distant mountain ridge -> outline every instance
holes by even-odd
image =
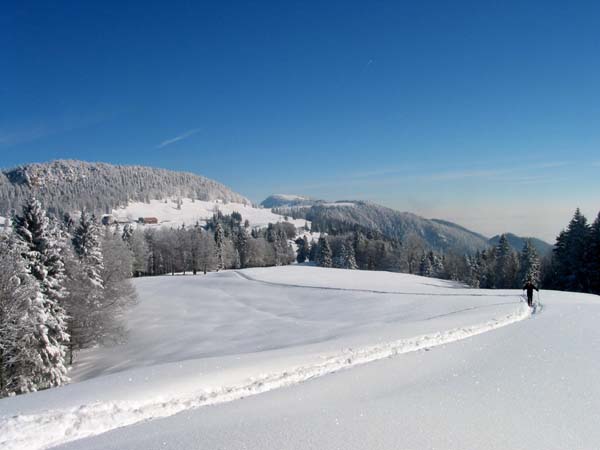
[[[373,203],[361,201],[348,201],[328,202],[317,200],[313,200],[300,205],[281,205],[274,210],[280,214],[288,214],[293,217],[306,219],[312,222],[313,228],[322,229],[344,229],[355,225],[365,229],[376,231],[389,238],[403,240],[412,234],[418,236],[432,249],[438,251],[454,251],[462,253],[473,253],[488,246],[487,238],[450,222],[430,220],[408,212],[401,212]]]
[[[46,163],[32,163],[0,171],[0,216],[8,217],[12,209],[18,209],[29,195],[34,194],[51,213],[58,215],[83,209],[100,213],[109,213],[113,210],[124,207],[133,202],[148,203],[152,200],[180,198],[208,201],[220,200],[224,202],[251,205],[250,200],[218,182],[195,174],[141,166],[130,166],[69,160],[59,160]],[[344,201],[330,202],[297,195],[280,194],[270,196],[261,203],[264,208],[273,209],[280,214],[311,221],[315,227],[341,229],[356,225],[364,229],[375,231],[392,239],[403,239],[412,234],[424,240],[431,249],[438,251],[451,251],[472,253],[498,243],[499,235],[490,239],[457,224],[439,219],[427,219],[411,213],[398,211],[369,202],[359,201]],[[532,237],[532,241],[541,256],[548,254],[552,248],[550,244]],[[516,250],[522,250],[525,239],[508,233],[509,244]]]
[[[194,174],[140,166],[115,165],[106,163],[96,163],[73,160],[58,160],[46,163],[32,163],[0,171],[0,215],[8,215],[11,209],[18,208],[30,194],[34,194],[50,212],[57,214],[84,209],[97,212],[106,212],[134,201],[147,202],[153,199],[158,200],[170,197],[183,197],[201,200],[221,200],[228,202],[251,204],[250,200],[216,181]]]
[[[553,247],[554,246],[540,239],[531,237],[521,237],[516,235],[512,233],[505,233],[509,244],[513,249],[517,251],[521,251],[527,240],[530,240],[533,245],[540,256],[545,256],[549,255],[552,251]],[[490,245],[497,245],[500,239],[500,235],[497,235],[489,239]]]
[[[470,230],[460,225],[442,219],[427,219],[412,213],[398,211],[369,202],[359,201],[344,201],[328,202],[321,200],[310,199],[301,196],[281,195],[272,195],[260,204],[265,207],[272,204],[278,205],[273,207],[275,211],[295,217],[310,220],[315,227],[331,227],[340,229],[347,226],[355,225],[379,232],[388,237],[403,240],[410,234],[414,234],[421,238],[434,250],[443,252],[448,251],[467,253],[473,253],[497,244],[499,236],[489,239],[484,235]],[[535,238],[531,239],[541,256],[551,251],[552,245]],[[526,239],[510,233],[508,242],[514,249],[520,251]]]
[[[315,201],[307,197],[300,196],[296,195],[284,194],[275,194],[268,197],[259,204],[265,208],[275,208],[283,206],[291,206],[308,205],[312,205]]]

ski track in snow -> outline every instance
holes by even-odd
[[[403,295],[420,296],[462,297],[510,297],[514,298],[515,294],[502,294],[492,293],[488,294],[458,293],[438,293],[420,292],[398,291],[376,290],[367,289],[347,288],[320,286],[316,286],[267,281],[255,278],[239,270],[235,270],[236,275],[248,281],[254,282],[266,285],[284,287],[304,289],[312,289],[338,291],[349,292],[358,292],[378,294]]]
[[[320,361],[250,378],[243,383],[171,397],[158,397],[138,402],[98,402],[67,409],[47,411],[43,413],[0,418],[0,449],[23,450],[38,450],[106,432],[110,430],[157,418],[167,417],[186,410],[233,401],[279,388],[290,386],[356,366],[391,357],[447,344],[471,337],[515,323],[532,316],[529,308],[520,302],[514,312],[482,323],[359,348],[349,348],[338,353],[320,356]]]

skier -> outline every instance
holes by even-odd
[[[539,288],[535,286],[531,280],[528,280],[523,287],[524,288],[522,289],[527,291],[527,298],[529,307],[533,307],[533,292],[534,288],[537,292],[539,292]]]

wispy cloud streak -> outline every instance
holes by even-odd
[[[160,149],[170,145],[177,142],[188,138],[197,133],[201,130],[200,128],[196,128],[187,131],[178,136],[175,137],[164,141],[155,147],[156,149]]]
[[[5,124],[0,130],[0,146],[11,146],[29,142],[55,135],[72,131],[99,124],[108,121],[118,114],[118,112],[88,113],[69,113],[59,114],[55,117],[23,124],[17,124],[8,130]]]

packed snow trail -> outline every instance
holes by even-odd
[[[600,370],[600,298],[591,295],[551,292],[545,292],[543,313],[528,320],[427,352],[413,352],[398,358],[388,358],[285,389],[279,389],[241,401],[187,411],[172,417],[115,430],[102,435],[61,446],[59,450],[159,450],[204,449],[208,450],[285,449],[351,450],[426,449],[461,450],[597,450],[600,442],[600,385],[595,381]]]
[[[73,376],[82,381],[60,388],[0,401],[0,448],[34,450],[71,441],[151,419],[163,418],[190,409],[227,402],[278,388],[291,386],[345,369],[397,355],[435,347],[490,331],[528,317],[529,311],[513,292],[472,296],[477,292],[453,283],[400,274],[380,274],[372,278],[363,272],[294,267],[259,271],[262,276],[288,278],[296,275],[296,286],[309,274],[312,282],[323,286],[298,289],[292,286],[267,284],[243,279],[231,272],[195,277],[163,277],[135,280],[142,300],[130,314],[128,321],[132,329],[129,342],[116,348],[98,349],[82,354]],[[360,285],[353,291],[341,289],[351,278]],[[432,295],[414,296],[407,289],[420,293],[425,289]],[[438,296],[441,291],[460,296]],[[506,294],[512,294],[514,302],[507,301]]]

